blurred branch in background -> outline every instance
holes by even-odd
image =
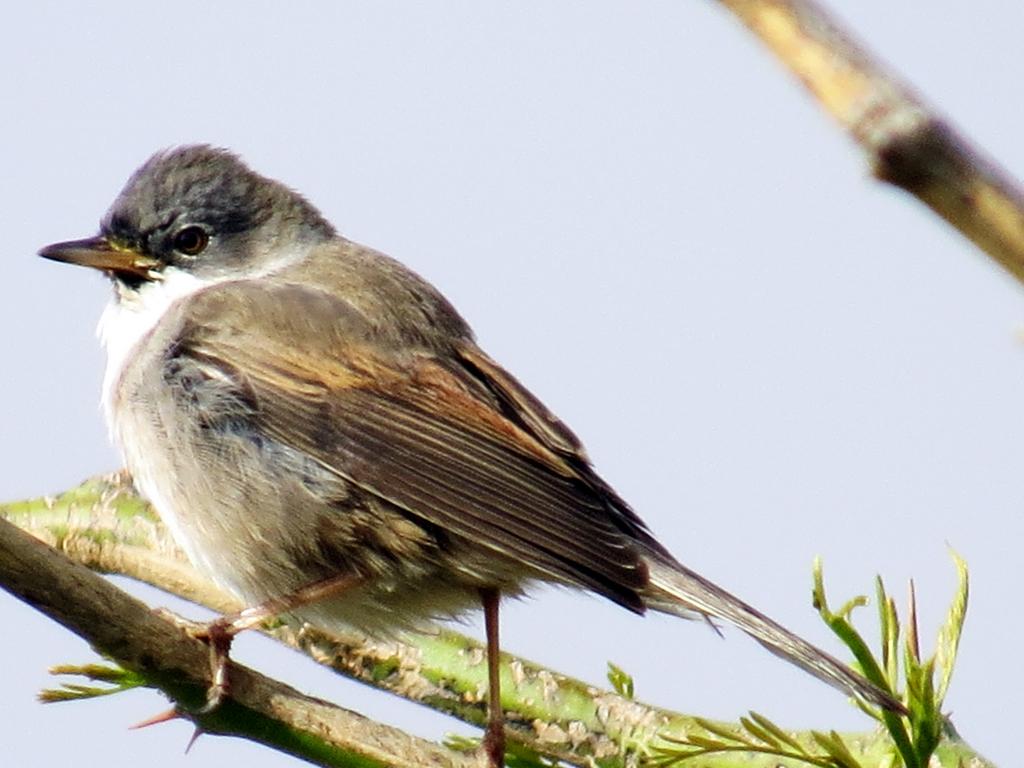
[[[1024,194],[1012,178],[960,136],[950,123],[925,105],[911,87],[881,65],[812,0],[719,0],[778,57],[863,149],[875,176],[916,196],[1024,283]]]

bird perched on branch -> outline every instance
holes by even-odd
[[[286,612],[325,627],[341,622],[372,633],[419,626],[425,621],[483,606],[488,645],[490,718],[484,745],[492,764],[501,764],[505,743],[498,687],[498,617],[500,596],[518,595],[532,582],[552,582],[595,592],[633,612],[658,611],[685,617],[716,617],[731,622],[774,652],[832,685],[884,708],[901,706],[858,674],[680,563],[656,539],[630,506],[596,473],[576,436],[533,395],[478,347],[466,322],[435,288],[393,259],[343,238],[307,200],[282,184],[254,173],[231,153],[206,146],[187,146],[158,153],[136,171],[102,220],[99,236],[44,247],[45,258],[100,269],[112,279],[115,295],[100,324],[108,358],[103,397],[111,429],[140,491],[149,499],[196,567],[254,608],[211,624],[206,633],[225,659],[232,635],[273,613]],[[210,700],[214,706],[228,685],[220,662]]]

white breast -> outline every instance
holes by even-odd
[[[117,445],[138,489],[154,506],[178,543],[194,563],[201,563],[202,559],[182,530],[176,512],[172,494],[159,481],[151,453],[144,449],[140,425],[130,404],[119,402],[118,386],[127,365],[136,350],[147,338],[171,306],[211,284],[181,270],[170,267],[161,272],[161,279],[145,283],[136,291],[120,290],[103,312],[97,330],[107,354],[107,363],[103,380],[102,403],[111,440]]]
[[[167,266],[156,280],[142,284],[136,292],[122,289],[102,314],[97,333],[106,349],[107,361],[103,383],[102,402],[111,439],[119,448],[138,490],[152,503],[178,543],[194,563],[214,577],[218,571],[183,528],[175,502],[180,496],[175,487],[178,479],[167,474],[168,461],[161,461],[161,451],[165,457],[169,447],[153,440],[153,425],[146,417],[146,409],[120,399],[119,386],[128,364],[172,306],[205,289],[238,278],[226,277],[200,279],[188,272]],[[247,274],[244,278],[258,278],[297,259],[302,254],[292,251],[263,270]]]

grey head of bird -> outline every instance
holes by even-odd
[[[99,236],[50,246],[40,253],[47,258],[99,268],[129,290],[159,278],[168,269],[184,270],[203,280],[226,276],[243,277],[262,273],[273,262],[300,249],[308,249],[336,237],[334,228],[305,197],[279,182],[257,174],[232,153],[207,145],[189,145],[156,153],[133,174],[101,220]]]

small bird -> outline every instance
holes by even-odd
[[[232,635],[268,614],[284,612],[320,626],[346,625],[371,633],[392,633],[483,606],[488,647],[490,715],[483,746],[493,765],[503,764],[504,733],[498,686],[498,617],[500,597],[519,595],[533,583],[548,582],[592,591],[637,614],[652,610],[687,618],[714,617],[730,621],[778,655],[842,690],[884,708],[901,709],[891,697],[845,665],[681,564],[656,539],[631,507],[596,473],[577,437],[531,393],[478,347],[467,323],[434,287],[393,259],[343,238],[307,199],[278,182],[258,175],[227,150],[196,144],[158,152],[134,173],[101,222],[99,236],[44,247],[41,257],[99,269],[112,279],[114,296],[99,325],[108,358],[102,396],[110,429],[140,492],[149,499],[197,569],[254,608],[217,625],[225,656]]]

